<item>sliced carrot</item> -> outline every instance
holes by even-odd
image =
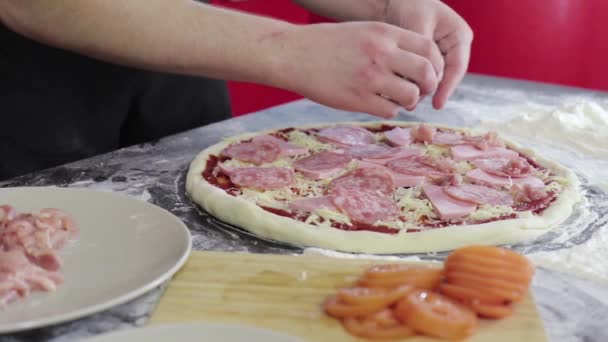
[[[481,301],[486,303],[499,304],[503,303],[505,301],[503,297],[486,293],[487,292],[481,292],[477,289],[460,285],[453,284],[447,283],[443,283],[439,285],[439,292],[453,299],[459,300],[464,302]]]
[[[330,315],[337,318],[354,317],[360,317],[369,315],[380,311],[387,307],[386,303],[382,302],[378,303],[352,304],[348,304],[340,301],[336,296],[332,296],[327,299],[324,304],[324,310]]]
[[[476,302],[470,304],[470,307],[480,316],[486,318],[499,319],[507,317],[513,314],[514,310],[513,306],[510,304],[502,304],[504,305],[496,304],[474,303]]]
[[[446,297],[430,291],[421,290],[417,290],[412,292],[398,303],[395,309],[395,315],[403,322],[415,331],[431,336],[450,339],[460,339],[471,335],[476,327],[477,319],[475,313],[468,308],[460,305]]]
[[[409,286],[400,286],[392,289],[382,288],[375,288],[359,287],[338,289],[337,296],[338,300],[347,304],[358,305],[375,304],[387,307],[407,295],[414,287]]]

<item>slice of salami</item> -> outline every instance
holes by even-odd
[[[232,158],[245,162],[252,163],[256,165],[273,162],[278,159],[282,149],[275,142],[264,140],[260,141],[243,142],[229,146],[221,152],[221,156]]]
[[[404,174],[413,175],[436,177],[444,175],[446,173],[432,167],[432,166],[426,164],[424,159],[417,157],[407,157],[391,161],[386,166],[395,172]]]
[[[380,194],[389,195],[393,193],[395,189],[395,183],[391,174],[383,168],[379,167],[365,167],[361,168],[358,168],[341,177],[334,179],[329,185],[329,189],[331,193],[340,190],[351,190],[375,192]]]
[[[232,182],[236,185],[243,188],[251,188],[265,190],[269,190],[282,188],[291,185],[295,183],[295,175],[291,169],[280,167],[244,167],[231,169],[229,177]]]
[[[400,148],[392,147],[385,145],[369,144],[365,145],[351,146],[344,148],[344,153],[353,157],[353,158],[366,159],[376,159],[387,158],[401,150]]]
[[[317,179],[322,179],[330,177],[341,171],[344,168],[351,162],[352,158],[347,155],[324,151],[296,161],[293,164],[294,169],[300,172],[308,178]]]
[[[339,126],[335,127],[322,128],[317,134],[318,138],[323,141],[336,143],[344,145],[366,145],[375,143],[375,137],[373,133],[364,128],[355,126]]]
[[[452,198],[467,202],[478,204],[500,205],[509,206],[513,206],[513,199],[511,195],[502,191],[481,185],[465,184],[457,186],[448,186],[444,187],[444,192]]]
[[[352,221],[369,224],[373,224],[380,220],[389,220],[394,219],[399,216],[399,209],[395,202],[389,197],[384,195],[369,191],[344,188],[339,188],[330,195],[334,205],[350,217]]]

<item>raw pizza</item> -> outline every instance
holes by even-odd
[[[352,252],[381,253],[431,252],[448,250],[471,244],[509,244],[535,238],[566,219],[578,197],[578,181],[572,172],[530,151],[500,138],[496,133],[404,122],[374,122],[370,123],[342,123],[329,126],[293,127],[232,137],[201,152],[191,164],[187,179],[187,190],[192,199],[215,217],[265,238],[302,246],[312,246]]]

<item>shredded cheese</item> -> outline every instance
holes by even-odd
[[[424,144],[423,147],[424,154],[431,157],[445,157],[450,156],[450,148],[448,147],[436,145]]]
[[[494,206],[483,204],[478,207],[478,209],[468,216],[467,219],[478,221],[485,220],[502,216],[509,215],[516,212],[511,207],[507,206],[498,205]]]
[[[323,143],[317,140],[315,137],[298,130],[294,130],[286,134],[289,141],[291,143],[308,148],[312,152],[317,152],[326,150],[330,150],[334,147],[330,144]]]

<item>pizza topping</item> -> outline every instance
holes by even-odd
[[[344,153],[354,158],[363,159],[376,159],[389,158],[400,150],[399,148],[392,147],[385,145],[371,144],[366,145],[361,145],[351,146],[344,148]]]
[[[411,128],[406,128],[396,127],[391,130],[384,132],[384,135],[388,143],[394,146],[407,146],[413,143],[413,139],[411,133]]]
[[[317,134],[318,138],[323,141],[336,143],[344,145],[364,145],[376,143],[375,135],[363,127],[353,126],[337,126],[335,127],[322,128]]]
[[[273,162],[278,159],[281,153],[281,149],[276,142],[265,140],[259,141],[243,142],[229,146],[221,152],[221,156],[235,159],[257,165]]]
[[[432,143],[440,145],[448,145],[448,146],[461,144],[465,143],[464,137],[461,133],[453,131],[447,131],[443,132],[438,132],[433,138]]]
[[[417,159],[424,164],[429,166],[437,170],[444,172],[448,172],[450,173],[455,171],[456,167],[456,163],[452,159],[440,156],[426,156]]]
[[[270,142],[276,144],[280,149],[280,156],[294,156],[306,154],[309,152],[307,148],[294,144],[285,141],[276,137],[268,135],[264,135],[260,136],[257,136],[252,139],[252,142]]]
[[[266,190],[267,189],[279,189],[290,185],[295,182],[295,175],[291,169],[279,167],[244,167],[240,168],[231,169],[229,176],[231,181],[240,187]]]
[[[432,143],[433,138],[437,131],[434,127],[425,124],[421,124],[416,126],[412,127],[411,131],[411,135],[414,142],[427,143]]]
[[[547,192],[545,197],[535,200],[528,202],[522,202],[518,203],[513,207],[517,211],[531,211],[535,213],[541,212],[556,198],[556,194],[552,192]]]
[[[406,174],[410,175],[427,176],[433,177],[446,175],[444,171],[439,170],[432,166],[428,165],[428,158],[422,157],[408,157],[406,158],[402,158],[392,161],[387,164],[388,168],[398,173]]]
[[[324,151],[296,161],[293,164],[294,169],[302,173],[306,177],[312,179],[325,179],[334,176],[348,165],[352,159],[351,157],[347,155]]]
[[[475,211],[476,205],[466,201],[459,200],[447,195],[444,190],[444,187],[428,184],[424,184],[422,188],[424,194],[430,201],[438,216],[443,220],[461,218],[469,215]]]
[[[370,162],[362,161],[358,161],[358,168],[380,168],[387,173],[391,175],[394,182],[395,187],[408,187],[415,186],[421,184],[425,181],[425,176],[419,176],[403,174],[395,172],[379,164],[375,164]]]
[[[479,149],[474,146],[470,145],[458,145],[451,147],[451,152],[452,156],[455,161],[469,161],[477,159],[491,159],[504,158],[509,159],[514,158],[520,155],[516,152],[507,148],[499,147],[489,147],[484,150]]]
[[[489,132],[482,136],[465,137],[466,143],[470,143],[478,149],[483,150],[487,150],[493,147],[504,148],[505,146],[504,142],[501,140],[496,132]]]
[[[457,186],[461,184],[463,180],[462,176],[459,174],[449,174],[445,175],[432,177],[429,177],[430,183],[435,185],[446,186]]]
[[[331,196],[332,201],[336,207],[345,212],[354,221],[369,224],[373,224],[378,221],[395,219],[399,214],[399,209],[392,199],[386,196],[370,190],[359,190],[346,187],[338,187],[333,189]]]
[[[513,195],[514,200],[518,203],[525,202],[530,202],[537,201],[546,197],[547,195],[546,191],[542,188],[538,187],[533,187],[529,184],[514,184],[510,190]]]
[[[541,179],[531,176],[527,176],[519,178],[506,177],[502,177],[493,175],[486,172],[481,169],[474,169],[466,174],[466,179],[471,182],[477,184],[484,185],[497,188],[506,187],[510,187],[515,184],[520,185],[524,185],[526,184],[534,188],[544,188],[544,183]]]
[[[391,175],[385,168],[375,167],[360,167],[340,177],[333,180],[329,185],[329,189],[331,193],[342,189],[358,191],[371,192],[386,195],[392,194],[395,188],[395,182]]]
[[[401,147],[399,148],[394,148],[389,156],[382,158],[362,158],[362,160],[367,162],[381,165],[385,165],[394,160],[404,158],[416,156],[422,156],[422,151],[417,148],[411,148]]]
[[[320,196],[318,197],[304,198],[289,202],[289,208],[296,211],[307,212],[313,212],[318,209],[323,208],[331,210],[336,210],[335,206],[331,200],[330,196]]]
[[[526,159],[518,156],[510,159],[505,158],[487,159],[480,159],[472,161],[474,165],[490,174],[497,176],[519,178],[532,174],[533,167],[528,163]]]
[[[512,196],[505,192],[484,186],[480,185],[466,184],[456,186],[448,186],[443,188],[446,194],[455,199],[476,204],[502,205],[506,206],[510,206],[513,204],[513,200]]]

